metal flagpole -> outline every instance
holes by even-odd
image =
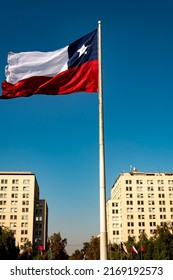
[[[98,92],[99,106],[99,154],[100,160],[99,158],[100,168],[100,219],[100,259],[103,260],[107,260],[107,233],[106,212],[106,190],[105,169],[105,161],[104,140],[104,128],[103,107],[103,99],[102,78],[102,63],[101,42],[101,21],[98,21],[98,52],[99,70],[99,74],[98,72],[99,78],[99,88]]]

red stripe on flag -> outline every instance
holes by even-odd
[[[1,100],[2,99],[14,98],[23,96],[24,97],[28,97],[35,94],[45,94],[49,95],[68,94],[76,92],[98,92],[98,60],[93,60],[95,61],[90,61],[85,63],[78,67],[71,68],[59,74],[54,77],[45,77],[39,76],[26,79],[20,81],[13,85],[5,81],[2,84],[2,96],[0,96]]]

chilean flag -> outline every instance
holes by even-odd
[[[37,94],[57,95],[74,93],[75,92],[98,92],[98,46],[97,29],[86,35],[67,46],[58,50],[49,52],[40,52],[36,51],[32,52],[24,52],[16,53],[10,52],[8,55],[8,64],[5,69],[6,79],[2,84],[2,94],[0,99],[4,99],[20,97],[28,97]]]

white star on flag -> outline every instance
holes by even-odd
[[[84,54],[88,53],[86,52],[87,48],[85,45],[81,45],[83,46],[76,52],[79,52],[79,58],[82,54],[86,53]]]

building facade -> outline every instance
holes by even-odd
[[[125,242],[128,240],[128,236],[135,236],[137,241],[141,233],[145,232],[147,234],[148,238],[152,236],[158,224],[160,226],[167,222],[173,227],[173,173],[159,173],[139,172],[135,169],[128,173],[123,173],[119,175],[111,190],[111,198],[107,202],[107,220],[108,238],[108,242],[115,243]]]
[[[13,231],[15,236],[16,244],[20,248],[25,242],[30,241],[33,245],[34,249],[38,243],[38,237],[39,239],[39,244],[45,246],[47,238],[48,209],[47,204],[45,200],[40,200],[39,195],[39,186],[35,174],[28,172],[0,172],[0,226],[9,229]],[[37,209],[41,212],[37,215]]]

